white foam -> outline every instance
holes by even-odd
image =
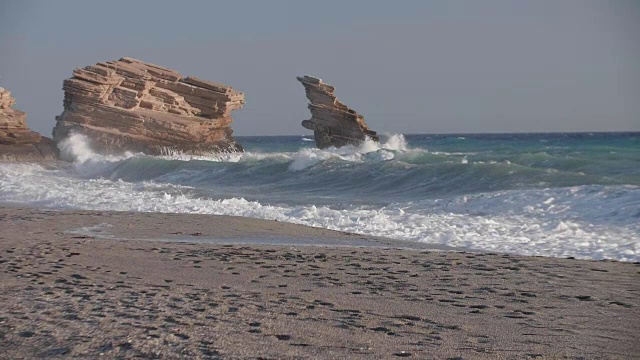
[[[387,137],[385,142],[384,140],[381,146],[382,149],[400,151],[408,151],[409,149],[408,145],[406,140],[402,134],[383,135]]]
[[[169,155],[162,155],[157,157],[159,158],[169,160],[192,161],[196,160],[200,161],[223,162],[239,162],[248,155],[240,152],[230,153],[212,153],[208,155],[193,155],[181,153],[176,153]]]
[[[108,238],[114,238],[114,236],[106,233],[110,228],[114,227],[114,225],[107,223],[102,223],[94,226],[82,227],[75,229],[65,231],[64,233],[68,234],[93,237]]]
[[[0,164],[0,202],[13,202],[47,207],[131,211],[216,214],[263,218],[357,233],[482,250],[532,255],[640,261],[640,188],[632,186],[601,187],[595,186],[582,186],[562,189],[516,190],[394,204],[384,208],[358,207],[336,209],[325,206],[274,206],[238,198],[216,200],[194,197],[191,188],[181,186],[146,182],[132,183],[102,179],[80,179],[67,170],[48,170],[38,165],[16,164]]]
[[[109,162],[117,162],[135,156],[145,157],[146,155],[139,153],[126,152],[119,156],[108,155],[104,155],[97,153],[92,149],[90,139],[83,134],[71,133],[67,138],[61,141],[58,145],[62,159],[72,162],[77,165],[98,164]],[[231,162],[239,162],[245,160],[259,160],[272,157],[275,158],[290,158],[291,156],[286,153],[269,153],[231,152],[214,152],[204,155],[191,155],[169,149],[165,149],[164,154],[156,157],[167,160],[192,161]]]
[[[77,164],[83,164],[87,162],[113,162],[122,160],[134,156],[134,154],[130,152],[126,152],[120,156],[107,156],[96,153],[91,149],[90,139],[83,134],[71,133],[69,136],[58,143],[58,147],[60,151],[60,155],[62,159],[73,162]]]
[[[389,135],[383,135],[383,139],[378,143],[370,138],[366,138],[359,146],[346,146],[338,148],[317,149],[313,148],[303,149],[295,153],[289,153],[293,160],[290,165],[289,169],[293,171],[298,171],[303,170],[321,162],[332,159],[348,162],[361,162],[365,160],[389,161],[395,158],[395,153],[400,152],[406,152],[410,150],[404,137],[402,134],[393,134]]]
[[[213,153],[205,155],[192,155],[169,151],[162,155],[156,157],[165,160],[192,161],[231,162],[235,163],[269,159],[275,159],[285,161],[291,161],[290,170],[295,171],[303,170],[321,162],[332,159],[348,162],[361,162],[365,160],[389,161],[395,158],[395,153],[402,152],[424,152],[420,149],[413,150],[409,148],[403,134],[388,134],[382,136],[383,140],[379,143],[368,138],[358,146],[347,146],[339,148],[318,149],[314,148],[302,149],[296,152],[275,152],[269,153],[251,152]],[[145,157],[140,153],[136,154],[128,152],[120,156],[107,156],[99,154],[93,151],[89,140],[85,135],[72,133],[69,137],[58,144],[62,158],[73,162],[78,166],[78,170],[86,174],[91,174],[92,170],[107,162],[117,162],[135,156]]]

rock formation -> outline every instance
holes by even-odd
[[[22,161],[53,160],[57,158],[57,150],[55,145],[51,139],[44,137],[28,128],[26,122],[26,113],[12,108],[15,103],[15,99],[11,95],[10,91],[0,87],[0,161]]]
[[[156,65],[125,57],[117,61],[102,62],[73,71],[73,77],[65,80],[63,86],[65,92],[63,113],[56,118],[57,122],[53,132],[54,140],[59,143],[72,132],[88,135],[94,149],[103,153],[115,153],[127,151],[142,152],[153,155],[168,154],[176,152],[199,155],[214,152],[229,152],[242,151],[242,147],[234,142],[230,125],[233,120],[230,115],[233,110],[240,109],[244,104],[244,94],[226,85],[191,77],[184,77],[176,71]]]
[[[306,95],[310,102],[308,106],[312,116],[310,120],[304,120],[302,123],[303,127],[314,131],[314,136],[317,148],[338,147],[349,145],[358,145],[368,137],[376,141],[379,141],[375,131],[370,130],[364,120],[364,117],[338,100],[334,94],[334,87],[330,85],[323,83],[321,79],[309,76],[296,77],[305,87]]]

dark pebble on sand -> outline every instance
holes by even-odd
[[[46,351],[42,353],[42,357],[47,358],[57,356],[64,355],[70,352],[70,348],[66,347],[62,347],[60,348],[54,348]]]
[[[610,302],[609,303],[609,304],[622,306],[628,308],[632,307],[632,305],[631,305],[617,301],[612,301]]]
[[[470,306],[469,307],[469,308],[476,309],[484,309],[488,307],[487,305],[472,305]]]
[[[375,328],[371,328],[372,331],[381,332],[388,332],[391,330],[385,327],[377,327]]]
[[[190,338],[191,337],[185,334],[178,333],[174,333],[174,337],[175,336],[181,339],[186,340]]]
[[[123,350],[128,350],[133,348],[133,345],[131,343],[125,342],[127,343],[122,343],[118,345],[119,348]]]
[[[101,354],[102,353],[109,351],[113,349],[113,344],[109,342],[99,347],[98,350]]]
[[[410,352],[402,351],[398,352],[392,354],[395,356],[400,357],[410,357],[413,355]]]
[[[75,314],[66,314],[62,316],[63,319],[68,320],[77,320],[80,318]]]

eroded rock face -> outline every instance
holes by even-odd
[[[334,94],[334,87],[330,85],[323,83],[321,79],[309,76],[296,77],[305,87],[306,95],[309,100],[309,107],[312,116],[310,120],[304,120],[302,123],[303,127],[314,131],[314,136],[317,148],[339,147],[347,145],[357,145],[361,143],[368,137],[376,141],[379,141],[375,131],[370,130],[364,120],[364,117],[338,100]]]
[[[103,153],[121,153],[125,151],[141,152],[153,155],[168,154],[176,152],[199,155],[215,152],[229,152],[242,151],[242,147],[235,143],[230,126],[233,121],[231,112],[244,106],[244,94],[226,85],[191,77],[184,77],[176,71],[156,65],[125,57],[117,61],[100,62],[94,65],[74,70],[73,77],[65,80],[63,86],[65,93],[63,113],[56,118],[57,122],[53,132],[54,140],[59,143],[71,132],[84,134],[88,136],[94,149]]]
[[[29,161],[52,160],[56,159],[58,153],[55,145],[51,139],[44,137],[28,128],[26,122],[26,113],[12,108],[16,101],[11,95],[10,91],[0,87],[0,161]]]

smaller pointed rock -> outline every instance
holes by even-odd
[[[297,78],[305,88],[306,94],[309,101],[309,107],[312,117],[308,120],[302,122],[303,127],[314,131],[314,136],[317,148],[339,147],[349,145],[360,145],[367,137],[379,142],[379,139],[375,131],[370,130],[364,120],[364,117],[338,100],[334,93],[334,86],[324,83],[321,79],[306,75]]]

